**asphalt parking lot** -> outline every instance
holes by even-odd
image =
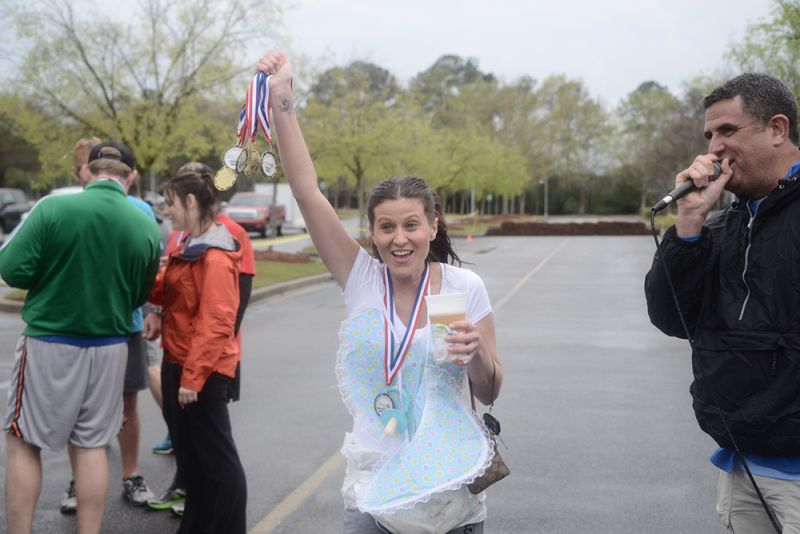
[[[648,323],[642,281],[655,249],[651,237],[496,237],[454,242],[463,259],[483,278],[495,308],[498,345],[506,380],[493,413],[501,420],[507,449],[500,448],[513,474],[489,490],[486,533],[599,534],[661,534],[722,532],[714,511],[717,472],[707,460],[715,445],[696,427],[687,392],[691,376],[687,343],[665,337]],[[245,316],[242,402],[231,405],[234,431],[248,478],[248,525],[252,532],[341,532],[341,484],[344,466],[338,451],[350,422],[338,393],[333,369],[339,324],[344,317],[340,290],[329,282],[254,303]],[[115,444],[110,450],[112,481],[103,532],[175,532],[179,523],[166,512],[151,512],[131,508],[120,499],[119,452]],[[70,477],[66,453],[46,452],[44,480],[34,532],[75,533],[75,518],[59,514],[58,503]],[[140,395],[143,429],[139,469],[156,492],[166,487],[171,479],[172,458],[153,455],[149,446],[163,438],[165,427],[147,390]],[[0,314],[0,394],[5,395],[15,342],[23,325],[18,315]]]

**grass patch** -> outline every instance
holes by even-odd
[[[255,289],[295,279],[327,272],[326,267],[321,262],[313,261],[305,263],[294,263],[280,262],[265,260],[256,261],[256,273],[253,283],[253,288]]]
[[[348,219],[360,216],[359,215],[359,210],[356,208],[340,208],[336,210],[336,212],[340,219]]]
[[[256,261],[256,275],[253,282],[253,288],[255,289],[295,279],[327,272],[326,267],[321,262],[313,261],[305,263],[292,263],[261,260],[263,261]],[[24,302],[27,294],[26,290],[16,289],[4,295],[6,299],[20,302]]]

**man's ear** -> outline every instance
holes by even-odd
[[[130,173],[128,175],[125,181],[126,185],[126,189],[130,189],[130,188],[136,180],[138,176],[138,171],[139,170],[135,169]]]
[[[773,145],[775,146],[779,146],[789,140],[789,120],[784,114],[776,114],[769,119],[767,126],[772,135]]]
[[[80,186],[85,187],[93,180],[93,176],[89,169],[88,164],[82,164],[76,178]]]

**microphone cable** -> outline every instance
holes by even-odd
[[[715,389],[710,387],[712,394],[714,406],[734,449],[737,458],[744,468],[748,478],[758,497],[776,533],[781,534],[782,528],[769,508],[752,474],[747,461],[738,446],[720,406],[720,400]],[[693,354],[695,353],[694,343],[679,302],[670,274],[663,256],[659,260],[663,269],[680,321]],[[652,208],[650,218],[651,231],[656,245],[656,253],[659,254],[659,246],[658,233],[655,224],[655,215],[658,210]],[[700,365],[702,376],[706,383],[710,385],[704,365]],[[736,469],[735,463],[732,469]]]

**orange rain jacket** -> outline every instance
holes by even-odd
[[[214,372],[233,378],[240,356],[234,335],[234,328],[239,302],[239,268],[242,252],[239,244],[224,226],[215,224],[210,231],[198,238],[185,241],[169,256],[165,267],[158,275],[149,301],[163,307],[162,328],[162,340],[166,362],[177,363],[183,367],[180,386],[200,392],[209,376]]]

